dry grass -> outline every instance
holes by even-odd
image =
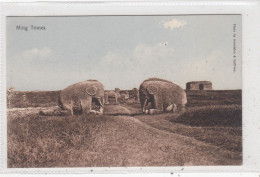
[[[123,116],[70,116],[65,117],[59,116],[40,116],[36,114],[18,114],[14,111],[8,117],[8,167],[83,167],[106,166],[171,166],[194,165],[238,165],[242,163],[241,140],[241,135],[235,132],[241,131],[241,127],[209,127],[193,127],[182,124],[169,122],[177,115],[171,114],[150,115],[135,116],[137,117]]]
[[[216,126],[221,127],[219,126],[226,127],[242,127],[242,106],[240,105],[213,105],[211,106],[204,106],[188,108],[185,112],[178,117],[174,119],[172,119],[173,122],[180,123],[187,125],[194,126],[205,126],[203,127],[212,126]]]
[[[60,93],[60,91],[14,91],[10,97],[7,98],[8,108],[17,108],[36,107],[43,107],[58,106],[58,97]]]
[[[187,107],[199,106],[218,105],[225,105],[236,104],[241,105],[242,103],[242,90],[207,90],[203,91],[189,90],[190,91],[186,91],[188,103]]]
[[[193,98],[195,100],[193,106],[189,107],[186,112],[180,115],[174,114],[144,115],[139,115],[141,110],[139,102],[129,101],[116,105],[107,105],[105,111],[106,116],[97,116],[93,115],[83,116],[41,116],[38,114],[40,110],[48,111],[57,108],[34,108],[12,109],[8,111],[8,167],[83,167],[106,166],[171,166],[194,165],[240,165],[242,162],[242,147],[241,106],[235,105],[200,107],[195,106],[200,103],[209,102],[211,97],[207,93],[201,92],[201,97],[195,98],[198,96],[197,92]],[[225,98],[229,99],[235,96],[233,92]],[[211,102],[219,105],[220,101],[214,102],[214,95]],[[124,114],[128,116],[113,116]],[[136,115],[133,117],[128,115]]]
[[[92,116],[87,118],[81,117],[44,117],[36,115],[31,115],[24,117],[15,117],[13,114],[13,117],[9,117],[8,122],[8,167],[45,167],[62,166],[64,164],[75,162],[81,155],[81,153],[87,153],[82,149],[88,149],[90,152],[95,139],[100,138],[95,136],[102,126],[106,123],[106,117]]]
[[[212,144],[224,149],[239,153],[239,157],[238,155],[237,158],[242,158],[242,111],[240,105],[221,105],[217,106],[207,106],[190,108],[184,113],[180,115],[174,114],[164,114],[156,115],[149,117],[143,115],[141,116],[137,116],[138,119],[156,128],[174,133],[180,134],[188,137],[192,137],[200,141]]]

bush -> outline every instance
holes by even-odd
[[[173,118],[171,121],[176,123],[180,123],[192,126],[224,126],[237,127],[241,127],[242,125],[242,106],[240,105],[220,105],[216,106],[207,106],[195,107],[187,109],[184,113],[180,114],[177,118]]]

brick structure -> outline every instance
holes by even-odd
[[[194,81],[186,83],[186,90],[212,90],[212,83],[209,81]]]

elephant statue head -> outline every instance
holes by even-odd
[[[65,110],[69,110],[73,116],[74,113],[74,109],[80,110],[81,113],[88,113],[103,114],[104,104],[104,87],[99,81],[95,80],[88,80],[86,81],[74,84],[62,90],[60,95],[59,104],[60,107]],[[92,103],[95,103],[99,108],[99,110],[92,110]]]
[[[148,113],[152,114],[158,112],[176,112],[184,109],[187,102],[186,94],[184,90],[179,86],[169,81],[157,78],[151,78],[144,81],[143,82],[140,86],[139,90],[139,94],[141,106],[143,113]]]

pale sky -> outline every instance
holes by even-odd
[[[13,86],[17,90],[59,90],[75,83],[90,79],[97,79],[108,89],[113,89],[117,87],[121,89],[131,89],[140,85],[143,80],[152,77],[156,77],[169,80],[185,88],[185,84],[190,81],[202,81],[207,80],[213,82],[213,89],[242,89],[241,54],[241,15],[191,15],[189,16],[94,16],[72,17],[7,17],[7,87]],[[233,33],[237,34],[235,43],[236,49],[236,72],[233,71],[234,67],[233,46]],[[38,26],[44,26],[46,30],[31,30],[31,25]],[[29,27],[27,31],[15,28],[19,25]],[[234,23],[237,27],[234,33],[233,29]]]

